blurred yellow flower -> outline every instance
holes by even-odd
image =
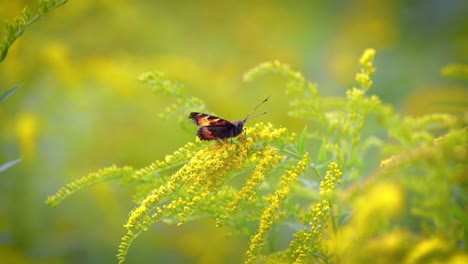
[[[406,231],[400,230],[395,230],[393,231],[373,239],[365,246],[365,250],[362,250],[367,252],[367,255],[374,256],[387,256],[390,261],[391,255],[398,255],[395,253],[399,252],[401,254],[407,250],[407,243],[411,242],[411,238],[410,234]]]
[[[401,189],[397,184],[391,183],[381,183],[374,186],[362,197],[357,202],[356,206],[357,210],[356,215],[356,221],[359,223],[364,223],[369,219],[379,217],[389,217],[397,215],[400,211],[403,205],[404,199],[403,193]]]
[[[36,144],[39,124],[37,118],[34,114],[30,113],[22,113],[17,117],[16,122],[16,136],[20,147],[21,155],[24,160],[28,160],[33,159],[36,153]]]
[[[108,87],[110,88],[123,98],[131,98],[137,90],[135,88],[136,83],[135,78],[137,74],[132,68],[131,59],[124,57],[126,56],[103,57],[94,56],[85,61],[84,65],[88,71],[87,75],[92,76],[104,84],[104,87]]]
[[[444,240],[440,238],[435,237],[430,239],[425,240],[416,245],[407,257],[405,263],[409,264],[418,263],[425,263],[428,259],[432,259],[433,261],[438,258],[441,264],[445,260],[446,256],[450,255],[452,248],[449,242]]]
[[[453,255],[449,260],[448,258],[446,264],[461,264],[468,263],[468,254],[467,254],[459,253],[461,254],[457,254]]]
[[[372,186],[368,186],[367,192],[358,197],[354,206],[355,210],[353,216],[348,225],[344,226],[339,233],[336,233],[330,244],[331,251],[336,252],[338,259],[347,258],[351,256],[358,257],[363,257],[354,251],[357,249],[362,250],[362,246],[355,244],[355,241],[365,241],[374,236],[379,229],[386,225],[402,210],[404,203],[404,193],[400,186],[394,183],[379,183]],[[392,239],[386,242],[391,247]],[[394,239],[398,239],[397,235]]]
[[[55,74],[55,78],[61,79],[63,87],[75,87],[79,80],[81,76],[77,76],[77,72],[76,68],[72,65],[70,57],[70,51],[67,45],[61,41],[57,40],[53,40],[44,44],[44,45],[40,51],[40,53],[43,59]]]
[[[441,69],[441,75],[447,78],[466,80],[468,79],[468,64],[449,64],[447,65]]]

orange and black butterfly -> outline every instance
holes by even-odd
[[[267,101],[269,97],[267,97],[251,111],[247,115],[243,120],[236,121],[230,122],[224,119],[206,114],[197,112],[192,112],[189,116],[199,128],[197,132],[197,136],[202,140],[211,140],[224,139],[238,136],[243,130],[243,126],[246,122],[251,114],[261,105]],[[265,112],[259,115],[266,114]]]

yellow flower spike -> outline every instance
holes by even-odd
[[[362,99],[364,94],[363,91],[355,87],[352,88],[346,91],[347,98],[354,102]]]
[[[323,196],[333,191],[334,187],[335,184],[339,183],[342,175],[342,173],[338,167],[337,163],[333,162],[332,162],[328,165],[328,169],[324,178],[320,183],[320,195]]]
[[[394,164],[398,163],[398,156],[392,155],[392,156],[388,158],[381,161],[379,166],[380,168],[384,168],[386,167],[396,165]]]
[[[154,178],[154,175],[160,171],[176,164],[186,160],[186,159],[193,155],[187,153],[191,153],[200,147],[190,142],[182,147],[175,151],[173,155],[167,155],[164,159],[164,161],[158,160],[147,166],[138,170],[132,175],[132,179],[139,180],[144,179],[148,177]],[[179,155],[174,154],[179,152]]]
[[[259,148],[254,143],[263,144],[267,141],[278,139],[287,135],[287,130],[283,128],[276,129],[270,124],[257,124],[252,127],[247,128],[247,137],[234,143],[225,142],[204,147],[197,151],[192,151],[192,159],[175,173],[171,177],[167,182],[154,190],[141,204],[141,208],[134,209],[126,227],[135,232],[137,236],[141,230],[145,230],[153,223],[160,220],[163,215],[171,215],[176,218],[176,223],[181,226],[202,201],[214,198],[213,193],[217,191],[218,183],[222,183],[232,170],[241,167],[248,159],[256,161],[257,165],[252,174],[243,187],[234,197],[228,207],[229,214],[241,208],[238,204],[247,203],[270,169],[280,163],[283,157],[277,154],[277,150],[271,147]],[[284,213],[280,209],[284,201],[291,191],[291,184],[297,180],[298,175],[304,171],[308,163],[308,154],[305,154],[303,159],[294,167],[286,171],[280,180],[280,189],[265,199],[269,205],[263,212],[259,224],[258,232],[251,238],[251,245],[247,253],[248,260],[254,260],[262,249],[267,235],[272,226],[284,217]],[[318,222],[327,215],[321,209],[316,207],[311,228],[311,233],[303,232],[306,239],[318,242],[321,238],[321,231],[325,226]],[[140,175],[150,175],[155,168],[167,166],[168,162],[175,164],[184,158],[186,151],[178,150],[161,161],[156,162],[146,170],[141,170]],[[182,189],[187,194],[186,199],[178,199],[166,206],[158,207],[159,202],[172,193]],[[221,226],[227,219],[225,214],[217,218],[217,226]],[[330,173],[337,177],[339,170],[329,167]],[[123,240],[120,249],[127,249],[129,244]],[[300,256],[306,257],[309,253],[305,248]],[[328,182],[327,189],[334,188]],[[339,180],[330,178],[330,182]],[[196,148],[201,146],[195,143]],[[185,184],[185,188],[180,188]],[[149,213],[152,217],[148,218]]]
[[[132,211],[126,225],[131,227],[136,226],[142,226],[142,223],[150,210],[156,208],[155,204],[157,204],[160,200],[160,199],[176,189],[182,183],[176,184],[169,184],[173,181],[180,181],[183,176],[177,173],[170,180],[167,185],[163,185],[156,189],[149,195],[143,200],[139,207],[138,207]],[[184,172],[183,168],[177,172]]]
[[[178,218],[178,225],[185,223],[186,219],[198,206],[203,200],[212,196],[210,192],[215,192],[219,186],[219,182],[223,182],[225,177],[234,169],[240,167],[248,155],[250,149],[253,145],[247,141],[245,143],[235,144],[230,143],[216,144],[203,148],[194,154],[191,160],[175,173],[171,177],[167,182],[154,190],[140,205],[140,207],[134,210],[128,220],[127,227],[134,228],[135,226],[139,230],[145,229],[150,225],[159,219],[158,215],[161,215],[161,211],[157,205],[162,199],[177,190],[182,186],[189,183],[191,184],[186,191],[193,198],[187,197],[183,198],[180,196],[174,201],[163,207],[162,211],[167,215],[172,215]],[[172,155],[166,156],[164,163],[177,163],[186,151],[184,148],[177,151]],[[147,215],[154,211],[154,213],[151,218],[147,219]],[[186,145],[187,148],[192,148],[194,145]]]
[[[376,50],[371,48],[367,49],[366,49],[363,54],[359,60],[360,65],[364,67],[365,68],[369,68],[369,65],[372,65],[372,62],[376,54]]]
[[[276,190],[273,194],[269,195],[264,199],[270,204],[264,210],[261,215],[257,232],[251,239],[249,248],[246,253],[247,259],[245,263],[253,263],[258,256],[264,245],[266,237],[273,224],[275,223],[276,215],[281,214],[278,211],[289,193],[290,187],[289,185],[296,182],[297,178],[305,169],[308,163],[309,154],[305,153],[302,159],[298,162],[296,166],[291,169],[285,171],[284,175],[280,178],[280,184],[281,188]]]
[[[313,220],[311,221],[307,221],[309,228],[305,228],[299,231],[293,235],[294,239],[290,244],[291,256],[295,263],[306,263],[310,262],[310,257],[313,252],[319,252],[324,254],[325,250],[322,241],[322,233],[324,228],[326,228],[326,224],[325,224],[328,219],[328,212],[330,208],[327,200],[323,200],[312,206],[309,210],[305,215],[305,218]]]
[[[357,83],[364,84],[368,84],[370,81],[370,76],[368,74],[362,73],[357,73],[355,79]]]
[[[376,52],[374,49],[369,49],[365,50],[359,61],[359,65],[360,64],[362,68],[361,68],[360,72],[357,73],[355,78],[356,82],[360,85],[363,90],[367,90],[371,87],[373,83],[370,77],[375,71],[375,69],[373,65],[373,60],[375,56]]]
[[[96,172],[91,173],[88,175],[72,182],[61,188],[53,195],[48,197],[46,201],[48,205],[53,207],[58,205],[58,203],[77,191],[85,187],[93,185],[101,182],[108,181],[114,179],[128,177],[133,174],[133,168],[127,166],[120,168],[114,165],[107,168],[102,169]]]
[[[254,194],[259,185],[263,182],[265,178],[265,174],[278,164],[282,159],[283,157],[277,154],[277,149],[268,147],[262,150],[262,155],[263,157],[258,163],[252,174],[241,189],[236,195],[233,201],[227,206],[226,217],[231,214],[238,209],[237,205],[241,203],[249,200]]]

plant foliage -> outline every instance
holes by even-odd
[[[24,32],[29,26],[40,19],[46,14],[51,11],[65,4],[68,0],[55,1],[53,0],[39,0],[39,6],[36,14],[32,15],[29,6],[25,6],[22,11],[20,16],[15,17],[12,21],[5,20],[5,25],[6,35],[3,40],[0,44],[0,62],[2,62],[6,57],[9,49],[13,44]]]
[[[117,255],[120,263],[124,262],[128,251],[133,241],[157,222],[180,225],[206,217],[216,220],[217,226],[227,226],[235,234],[249,236],[250,243],[245,254],[245,263],[352,263],[373,262],[378,258],[380,263],[425,263],[429,261],[466,262],[467,220],[466,204],[467,140],[466,116],[455,116],[442,113],[416,117],[398,115],[392,108],[370,93],[373,84],[372,77],[376,70],[373,64],[375,49],[366,49],[359,61],[360,69],[355,78],[356,85],[348,89],[343,97],[329,97],[321,96],[316,85],[306,80],[301,73],[292,70],[290,66],[276,61],[262,63],[245,74],[244,80],[251,81],[270,74],[279,74],[286,79],[285,91],[289,102],[289,115],[306,120],[308,126],[297,136],[286,128],[267,123],[260,123],[247,127],[245,135],[231,141],[209,142],[192,141],[173,153],[143,168],[110,166],[69,184],[47,199],[47,204],[54,207],[67,196],[85,187],[105,181],[118,180],[125,186],[134,187],[133,198],[137,206],[130,212]],[[184,119],[190,110],[205,111],[205,105],[200,99],[186,96],[182,86],[166,79],[161,72],[144,73],[140,79],[152,87],[155,92],[179,98],[177,104],[166,109],[162,116],[173,115]],[[292,233],[287,248],[278,248],[273,245],[275,234],[280,228]],[[232,184],[234,177],[241,177],[245,180],[240,187]]]

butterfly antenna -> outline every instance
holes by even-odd
[[[268,101],[269,97],[269,96],[260,103],[252,110],[248,113],[242,122],[245,123],[248,119],[251,114],[259,107],[264,103]],[[263,112],[265,113],[262,113],[258,115],[254,116],[255,117],[262,115],[267,113],[268,112]]]

